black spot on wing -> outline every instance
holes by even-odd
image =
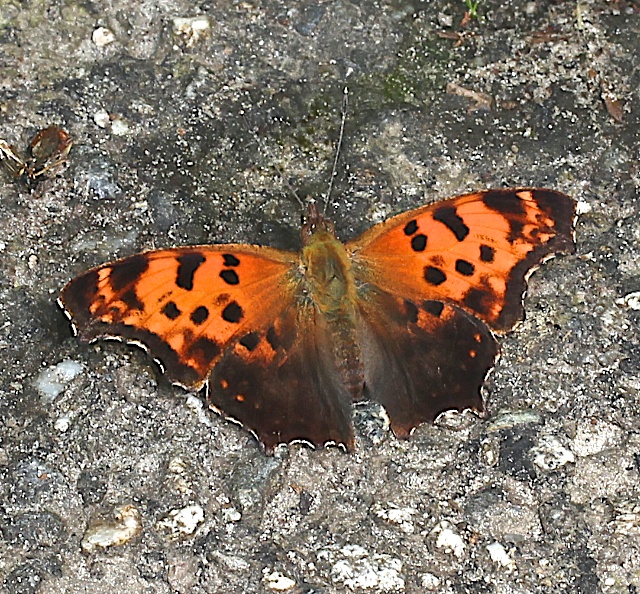
[[[200,336],[187,347],[187,357],[196,361],[198,368],[203,369],[210,368],[211,364],[220,353],[222,348],[214,341],[204,336]]]
[[[237,273],[233,270],[225,269],[220,272],[220,276],[224,282],[230,285],[235,285],[239,284],[239,278]]]
[[[413,251],[420,252],[424,251],[426,247],[427,243],[427,236],[423,234],[418,234],[411,238],[411,246]]]
[[[481,245],[480,250],[480,257],[481,261],[489,263],[494,261],[495,254],[495,249],[489,246],[485,245]]]
[[[454,234],[458,241],[463,241],[469,233],[469,229],[465,224],[461,217],[457,213],[456,208],[452,206],[442,206],[434,211],[433,216],[434,220],[442,223]]]
[[[441,284],[446,281],[446,277],[445,273],[441,270],[437,268],[430,266],[426,266],[424,270],[424,277],[427,282],[432,285],[437,286]]]
[[[424,301],[422,305],[424,311],[436,317],[440,317],[444,308],[444,304],[440,302],[434,301]]]
[[[455,265],[456,271],[465,276],[471,276],[475,273],[475,268],[473,264],[467,261],[462,259],[457,259]]]
[[[242,318],[244,313],[240,305],[236,302],[232,301],[225,307],[222,313],[222,318],[226,321],[230,323],[239,323]]]
[[[200,325],[208,319],[209,315],[209,310],[204,306],[199,306],[192,312],[190,318],[192,322],[196,325]]]
[[[255,332],[251,332],[243,337],[239,340],[239,344],[246,348],[250,352],[254,350],[258,345],[260,341],[259,335]]]
[[[225,253],[227,254],[222,254],[223,261],[225,266],[234,267],[239,265],[240,264],[240,260],[235,256],[231,254]]]
[[[148,258],[143,254],[139,254],[125,259],[113,265],[109,274],[109,282],[114,292],[117,293],[123,290],[136,280],[142,274],[148,269]]]
[[[182,314],[177,305],[172,301],[166,303],[164,307],[162,308],[161,313],[170,320],[175,320]]]
[[[190,253],[184,254],[178,258],[179,264],[176,282],[179,287],[189,291],[193,289],[193,281],[195,273],[200,266],[205,262],[205,257],[199,252]]]
[[[405,225],[404,230],[405,235],[410,236],[416,233],[418,229],[417,221],[415,219],[410,221]]]
[[[287,322],[287,326],[283,326],[279,324],[270,326],[267,330],[266,335],[267,341],[274,351],[280,350],[287,351],[292,347],[296,339],[297,333],[297,329],[295,325],[295,319],[293,318],[285,320]]]
[[[489,313],[492,303],[495,297],[494,293],[488,288],[484,289],[474,288],[470,288],[468,292],[465,295],[463,301],[464,305],[471,310],[483,315],[485,315]]]

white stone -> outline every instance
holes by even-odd
[[[183,508],[173,510],[169,513],[168,517],[159,522],[159,525],[170,530],[174,537],[182,535],[190,535],[194,533],[198,526],[204,519],[204,511],[202,507],[198,505],[190,505]]]
[[[367,550],[363,547],[359,545],[353,544],[349,544],[342,547],[341,551],[344,556],[352,558],[364,558],[368,556]]]
[[[628,294],[621,298],[616,300],[616,304],[626,308],[631,309],[636,311],[640,311],[640,291],[636,291]]]
[[[93,31],[92,36],[92,40],[94,44],[98,47],[103,47],[111,43],[112,43],[116,40],[115,36],[112,31],[104,27],[98,27]]]
[[[105,548],[123,545],[137,535],[141,530],[141,521],[139,512],[133,505],[127,504],[116,509],[114,515],[116,521],[112,523],[100,522],[88,527],[83,537],[81,544],[83,550],[90,552],[98,548]]]
[[[111,126],[111,131],[114,135],[119,136],[124,136],[128,134],[130,129],[128,123],[124,120],[120,118],[117,118],[112,121]]]
[[[284,591],[289,590],[296,585],[296,581],[288,577],[277,571],[273,571],[267,575],[264,579],[265,586],[270,589],[276,591]]]
[[[513,561],[502,544],[496,541],[486,546],[486,548],[493,562],[498,564],[503,567],[513,567],[514,563]]]
[[[402,567],[402,560],[383,554],[369,555],[368,551],[359,545],[345,545],[340,551],[345,558],[336,562],[333,566],[331,572],[333,580],[341,584],[346,588],[351,590],[364,589],[373,589],[377,591],[403,591],[405,586],[404,580],[401,575]]]
[[[111,119],[109,114],[106,110],[102,109],[93,114],[93,119],[95,124],[99,127],[104,129],[108,127],[111,123]]]
[[[239,522],[242,518],[242,514],[234,507],[227,507],[222,509],[221,513],[223,518],[227,522]]]
[[[429,591],[434,591],[438,589],[440,585],[440,579],[432,573],[426,573],[421,576],[421,586]]]
[[[50,366],[40,372],[34,381],[34,385],[36,389],[41,395],[45,403],[50,403],[63,392],[67,385],[80,374],[84,370],[84,366],[80,363],[69,359],[66,359],[55,365]]]
[[[199,16],[195,17],[177,17],[173,19],[173,33],[185,38],[187,47],[193,47],[203,38],[208,34],[210,27],[210,22],[207,16]]]
[[[54,424],[54,428],[58,431],[62,433],[66,432],[70,426],[71,417],[67,414],[60,417],[56,420]]]
[[[576,210],[576,214],[579,215],[586,214],[592,211],[592,207],[591,204],[585,201],[581,200],[579,200],[577,204]]]
[[[373,504],[372,509],[373,513],[379,518],[384,520],[399,527],[401,531],[407,534],[412,534],[415,529],[412,519],[416,512],[416,510],[408,507],[402,508],[398,507],[393,504],[389,504],[386,508],[379,504]]]
[[[442,521],[434,528],[434,532],[438,533],[435,544],[437,548],[444,549],[445,552],[454,554],[456,557],[461,558],[464,554],[466,546],[462,537],[453,531],[448,521]]]
[[[540,438],[537,445],[531,449],[534,464],[543,470],[548,471],[556,470],[567,464],[575,462],[575,455],[571,450],[563,446],[559,439],[555,436],[547,435]]]

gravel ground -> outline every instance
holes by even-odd
[[[640,211],[638,193],[640,182],[640,4],[632,1],[480,1],[477,17],[465,18],[463,1],[258,1],[7,1],[0,3],[0,137],[22,149],[36,131],[50,124],[62,125],[75,140],[67,170],[31,190],[4,174],[0,186],[0,582],[5,593],[244,593],[248,592],[633,593],[640,590]],[[341,238],[348,239],[389,215],[437,199],[485,187],[536,185],[562,190],[578,199],[577,253],[548,262],[530,279],[525,322],[501,341],[502,356],[485,389],[490,417],[451,413],[402,442],[386,431],[379,409],[370,404],[355,410],[356,453],[291,446],[266,457],[248,432],[206,411],[198,398],[168,384],[142,351],[115,343],[80,344],[54,302],[63,284],[90,266],[148,248],[202,242],[249,242],[297,250],[300,210],[291,194],[321,196],[327,189],[340,122],[343,85],[351,91],[344,141],[330,211]]]

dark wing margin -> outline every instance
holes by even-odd
[[[576,214],[576,204],[575,200],[560,192],[545,189],[533,188],[531,189],[519,189],[489,190],[483,198],[484,204],[509,217],[512,233],[516,236],[523,233],[525,212],[518,211],[509,213],[509,205],[514,203],[513,194],[530,195],[529,202],[533,202],[541,212],[554,222],[553,233],[549,241],[536,243],[535,235],[528,238],[534,246],[524,259],[518,262],[511,271],[506,284],[505,304],[498,318],[492,325],[497,331],[507,331],[523,318],[524,314],[523,298],[529,276],[545,261],[558,253],[570,254],[575,252],[574,229]],[[542,225],[541,235],[551,231]],[[528,201],[523,200],[524,205]]]

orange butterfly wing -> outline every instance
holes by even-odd
[[[318,446],[333,442],[352,448],[351,401],[328,355],[327,337],[315,324],[314,309],[299,302],[299,255],[263,247],[243,245],[207,245],[155,251],[136,255],[97,267],[72,280],[62,291],[59,301],[80,337],[88,341],[104,338],[114,338],[140,345],[154,357],[171,381],[187,388],[198,389],[209,380],[207,399],[210,406],[225,416],[246,425],[270,451],[280,442],[304,440]]]
[[[346,246],[352,252],[354,275],[388,292],[410,299],[432,299],[454,304],[469,311],[497,331],[508,331],[523,315],[522,299],[528,272],[556,252],[573,253],[573,220],[575,216],[575,201],[562,193],[550,190],[531,188],[492,190],[464,195],[400,214],[374,227]]]
[[[200,388],[229,343],[268,323],[292,301],[289,274],[297,255],[266,248],[242,245],[210,245],[161,250],[139,254],[97,267],[72,280],[63,290],[59,300],[81,338],[90,341],[100,338],[119,338],[144,346],[159,362],[171,381],[189,388]]]
[[[366,395],[384,405],[396,435],[406,436],[420,423],[433,420],[443,410],[471,408],[483,410],[480,387],[497,354],[497,342],[485,324],[497,331],[508,331],[523,315],[522,299],[528,274],[537,265],[555,252],[572,252],[574,248],[572,237],[576,203],[566,195],[550,190],[523,188],[485,191],[462,196],[403,213],[374,227],[346,246],[352,257],[353,273],[359,286],[360,332],[362,337]]]

